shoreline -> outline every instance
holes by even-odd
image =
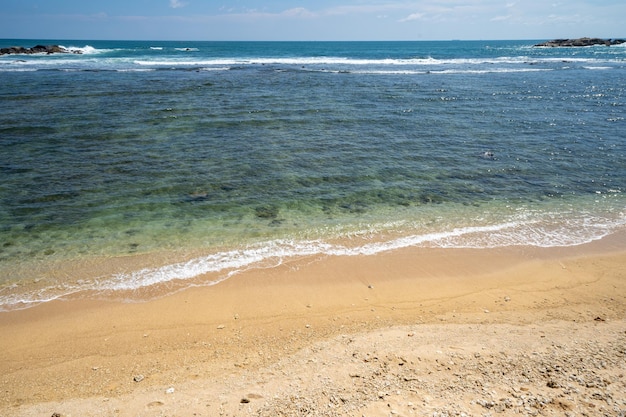
[[[554,246],[545,230],[531,232],[526,238],[510,236],[524,223],[505,222],[496,225],[466,226],[442,232],[432,231],[420,234],[404,234],[391,231],[375,231],[370,235],[362,233],[325,239],[311,239],[295,240],[279,238],[234,246],[220,246],[213,248],[184,247],[175,249],[162,249],[143,253],[103,254],[45,260],[29,259],[21,263],[7,263],[1,271],[6,277],[11,277],[0,289],[0,313],[30,308],[55,301],[82,298],[93,298],[138,302],[182,291],[189,287],[214,285],[251,270],[269,268],[301,258],[311,258],[370,256],[396,251],[413,250],[417,251],[444,250],[500,250],[508,248],[523,248],[525,243],[531,248],[540,248],[536,253],[576,252],[576,247],[598,246],[597,241],[610,242],[621,238],[617,237],[626,233],[615,225],[600,235],[598,226],[585,227],[583,223],[572,229],[573,241],[555,237],[564,246]]]
[[[620,232],[602,240],[575,247],[555,248],[519,247],[491,249],[437,249],[407,248],[370,256],[312,256],[295,259],[273,268],[245,271],[214,286],[191,288],[143,302],[128,303],[80,298],[51,302],[27,309],[0,313],[1,349],[5,359],[0,363],[1,415],[96,415],[104,403],[118,408],[116,415],[159,415],[167,409],[170,414],[192,415],[198,396],[207,399],[200,409],[212,416],[220,406],[224,415],[263,415],[263,408],[286,407],[287,381],[302,392],[310,392],[314,380],[295,382],[285,375],[305,374],[314,357],[319,374],[333,375],[342,366],[323,354],[321,346],[331,346],[330,352],[352,337],[364,346],[380,334],[412,334],[415,341],[438,335],[438,340],[456,339],[458,343],[479,346],[482,335],[493,333],[489,344],[513,355],[515,347],[508,334],[512,328],[524,335],[543,331],[547,339],[566,336],[574,327],[591,340],[610,340],[611,335],[624,334],[626,305],[626,233]],[[353,411],[376,407],[381,398],[364,399]],[[252,390],[226,393],[216,381]],[[388,353],[407,348],[402,341],[384,346]],[[267,372],[279,366],[287,374],[268,376]],[[297,357],[309,351],[309,359]],[[329,415],[352,415],[346,411]]]

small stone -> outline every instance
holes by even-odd
[[[484,313],[490,313],[490,312],[487,308],[486,310],[485,308]]]
[[[222,325],[218,325],[217,328],[217,329],[221,330],[225,328],[225,325],[221,324]]]
[[[507,302],[511,301],[511,298],[509,296],[505,296],[504,299],[505,302]]]
[[[136,382],[140,382],[144,380],[144,376],[142,375],[136,375],[135,377],[134,375],[133,381]]]
[[[168,394],[172,394],[176,391],[175,390],[173,387],[169,387],[171,388],[166,389],[165,393]]]
[[[250,400],[247,398],[242,398],[240,401],[241,404],[245,404],[250,403]]]
[[[552,388],[558,388],[560,387],[558,383],[557,382],[553,380],[549,380],[546,385],[547,387]]]
[[[305,326],[306,328],[310,328],[312,326],[310,324],[306,324]]]

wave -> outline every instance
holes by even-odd
[[[37,68],[16,68],[4,67],[0,67],[0,72],[34,72],[38,70]]]
[[[152,59],[138,59],[133,62],[140,65],[169,66],[173,65],[188,66],[199,66],[220,65],[224,66],[245,65],[328,65],[363,66],[428,66],[451,65],[491,65],[522,64],[533,65],[541,63],[561,63],[565,62],[578,63],[589,63],[614,62],[610,60],[600,60],[593,58],[572,58],[568,59],[554,58],[534,58],[519,56],[521,57],[485,58],[471,58],[437,59],[431,57],[425,58],[397,59],[358,59],[339,57],[303,57],[271,58],[259,57],[211,58],[195,60],[182,60],[178,58]]]
[[[566,69],[568,64],[589,69],[605,69],[617,64],[623,64],[623,60],[616,58],[573,57],[561,58],[528,56],[524,55],[499,57],[455,58],[436,58],[431,56],[403,58],[355,58],[334,56],[256,57],[213,57],[194,54],[181,54],[182,50],[195,52],[199,48],[176,48],[177,52],[167,51],[151,47],[149,51],[113,49],[97,49],[89,45],[81,47],[69,46],[63,47],[77,54],[58,54],[8,61],[4,56],[0,62],[12,64],[10,69],[3,65],[4,70],[11,71],[23,68],[87,70],[130,70],[134,68],[175,69],[245,68],[259,66],[281,66],[307,70],[379,74],[418,74],[438,71],[443,74],[459,72],[468,73],[521,72],[538,71],[548,69]]]
[[[115,70],[118,72],[154,72],[157,70],[150,68],[124,68],[126,69],[121,69]]]
[[[545,68],[547,69],[537,68],[490,68],[488,69],[466,69],[428,70],[375,70],[367,71],[369,70],[357,71],[349,71],[349,73],[360,74],[398,75],[432,74],[478,74],[501,73],[535,72],[539,72],[552,71],[553,69]]]
[[[582,214],[565,219],[562,212],[536,214],[528,212],[500,224],[459,227],[450,230],[410,235],[383,241],[373,241],[354,246],[332,243],[322,240],[297,240],[281,239],[268,241],[236,249],[218,252],[195,258],[188,261],[112,275],[89,281],[80,281],[74,284],[64,283],[39,289],[25,294],[14,294],[15,287],[0,288],[0,311],[5,311],[24,308],[87,291],[107,294],[125,291],[135,291],[162,284],[171,284],[183,288],[190,285],[194,278],[211,273],[217,273],[219,278],[196,285],[212,286],[248,269],[275,267],[290,259],[315,255],[328,256],[369,256],[410,247],[437,248],[476,248],[481,249],[514,246],[557,247],[577,246],[597,240],[623,229],[626,224],[626,213],[604,217]]]
[[[504,68],[490,68],[492,69],[476,70],[461,69],[439,70],[429,71],[429,73],[436,74],[477,74],[500,73],[508,73],[531,72],[540,72],[553,71],[553,69],[547,68],[544,69],[540,68],[520,68],[516,69]]]
[[[89,55],[100,54],[105,53],[113,51],[109,49],[97,49],[89,45],[86,45],[82,47],[70,46],[66,46],[58,45],[62,48],[72,53],[84,55]]]

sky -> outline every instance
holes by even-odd
[[[303,0],[299,1],[267,0],[0,0],[0,38],[17,39],[152,40],[437,40],[546,39],[583,37],[626,38],[626,0]]]

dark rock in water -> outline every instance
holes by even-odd
[[[266,205],[268,206],[262,206],[255,208],[255,213],[258,218],[267,219],[273,219],[277,218],[279,210],[279,208],[275,206],[271,205]]]
[[[71,52],[76,53],[80,53],[80,51],[70,51],[58,45],[37,45],[31,48],[27,48],[20,46],[16,46],[5,48],[0,48],[0,55],[15,54],[30,54],[43,53],[47,54],[60,53],[67,53]]]
[[[604,46],[618,45],[626,42],[626,40],[618,39],[611,40],[613,39],[590,38],[584,37],[585,38],[569,39],[558,39],[552,40],[538,44],[534,45],[536,47],[581,47],[597,45],[606,45]]]

